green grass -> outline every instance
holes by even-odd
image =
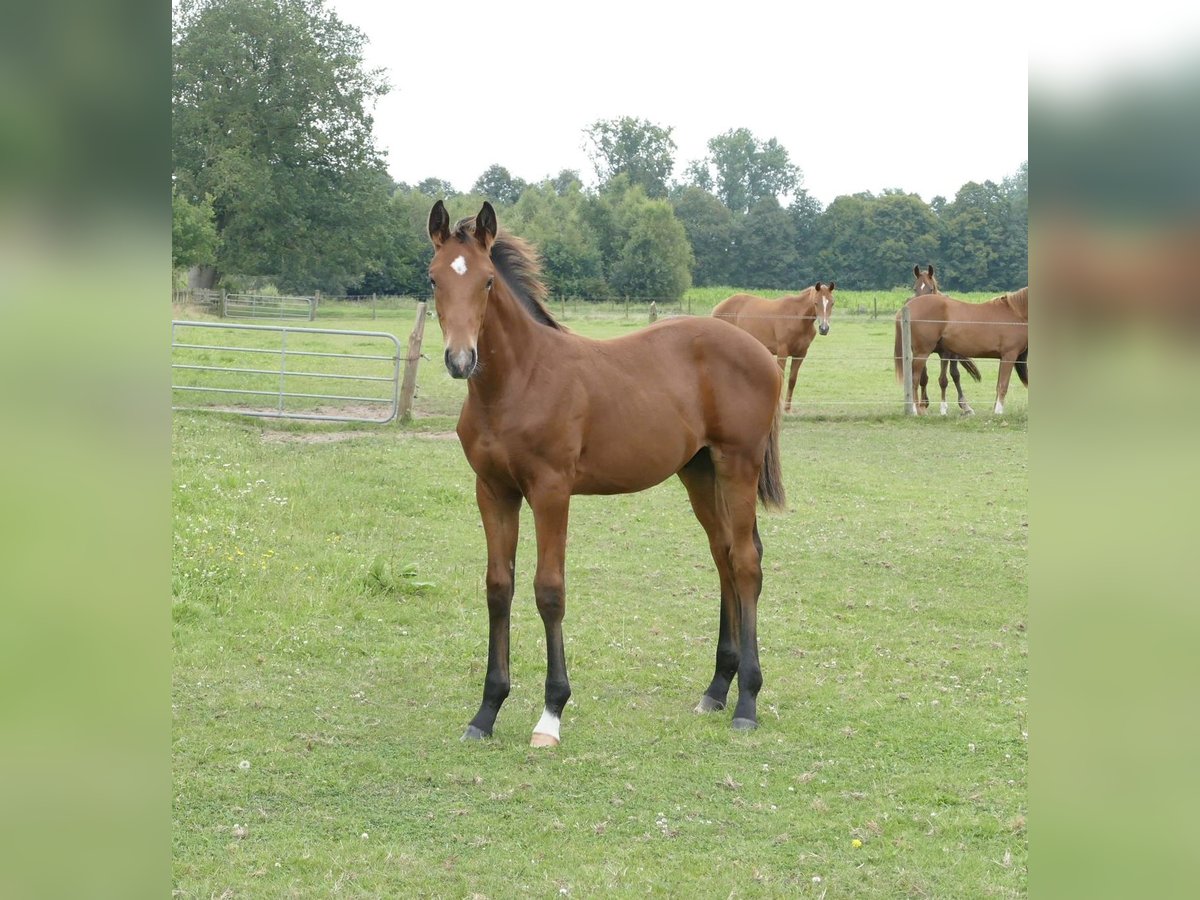
[[[1027,517],[1025,388],[1013,385],[1006,416],[906,418],[881,344],[891,324],[845,319],[816,343],[797,390],[799,413],[786,420],[781,443],[790,510],[759,517],[766,556],[759,631],[764,679],[758,732],[733,734],[727,713],[699,718],[690,712],[712,673],[717,614],[715,574],[704,537],[676,480],[637,495],[574,499],[568,556],[567,655],[573,689],[559,749],[535,752],[526,745],[543,703],[544,637],[532,596],[533,527],[523,514],[512,629],[513,690],[490,741],[468,746],[457,740],[480,700],[485,659],[484,544],[470,470],[450,432],[465,387],[443,373],[436,324],[430,323],[416,419],[411,426],[357,427],[250,420],[220,414],[176,413],[174,429],[173,717],[174,887],[180,897],[294,896],[597,897],[642,895],[1008,897],[1027,894],[1026,587]],[[585,333],[607,337],[639,326],[619,320],[578,324]],[[821,407],[817,397],[851,402],[861,393],[872,401]],[[992,391],[986,380],[968,391],[979,402]]]

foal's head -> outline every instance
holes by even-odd
[[[833,292],[836,286],[835,282],[824,283],[819,281],[814,285],[815,295],[815,317],[818,326],[818,330],[821,335],[827,335],[830,330],[830,318],[835,303]]]
[[[934,268],[932,264],[928,264],[926,273],[921,271],[919,265],[914,265],[913,271],[915,278],[913,293],[917,296],[932,293],[941,293],[934,274]]]
[[[452,233],[449,216],[440,199],[432,208],[429,219],[429,234],[435,249],[429,272],[438,321],[444,336],[446,367],[453,378],[468,378],[476,371],[478,360],[478,339],[496,272],[489,254],[497,232],[497,222],[494,208],[486,200],[475,218],[473,229],[461,222]]]

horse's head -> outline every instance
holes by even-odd
[[[448,213],[440,199],[432,208],[429,219],[429,234],[435,249],[429,272],[438,321],[443,334],[445,347],[444,361],[453,378],[468,378],[476,371],[478,360],[478,340],[495,274],[489,252],[498,232],[494,208],[486,200],[474,220],[462,220],[452,232]]]
[[[814,285],[815,317],[818,326],[818,330],[821,335],[827,335],[830,330],[830,318],[835,303],[833,292],[836,286],[835,282],[824,283],[818,282]]]
[[[921,271],[919,265],[914,265],[913,271],[915,278],[913,293],[918,296],[924,294],[941,293],[934,274],[934,268],[932,264],[928,264],[926,273]]]

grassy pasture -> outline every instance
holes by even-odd
[[[526,744],[541,707],[545,641],[532,597],[533,528],[524,513],[513,615],[513,689],[491,741],[468,747],[457,740],[479,701],[485,660],[484,541],[473,499],[473,477],[451,432],[465,386],[444,374],[437,323],[429,322],[414,423],[381,427],[251,420],[219,414],[174,415],[173,680],[174,888],[180,897],[296,896],[585,897],[645,895],[1010,897],[1026,895],[1026,709],[1027,393],[1014,381],[1004,418],[989,415],[995,365],[983,362],[985,383],[967,388],[979,416],[905,418],[890,367],[891,321],[845,316],[815,342],[781,439],[790,510],[759,517],[766,554],[760,632],[764,679],[758,732],[734,734],[727,713],[697,718],[690,710],[711,676],[716,630],[716,578],[704,538],[676,481],[633,496],[575,498],[568,554],[567,657],[574,691],[557,750],[533,752]],[[642,324],[617,318],[570,323],[583,334],[612,337]],[[338,326],[371,329],[371,319]]]

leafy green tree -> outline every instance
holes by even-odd
[[[739,221],[729,209],[710,193],[697,186],[688,186],[678,190],[672,200],[676,217],[682,223],[694,255],[693,281],[698,286],[735,284],[734,277]]]
[[[791,217],[774,196],[770,196],[757,201],[746,215],[743,224],[734,283],[751,288],[792,289],[799,287],[797,273],[798,268],[796,231]]]
[[[487,169],[474,184],[471,192],[487,198],[494,204],[515,204],[528,185],[523,179],[513,177],[507,168],[494,164]]]
[[[320,0],[178,0],[174,15],[172,96],[174,173],[179,189],[189,197],[211,196],[219,242],[217,265],[222,271],[271,276],[283,289],[337,291],[360,278],[379,256],[382,231],[363,223],[383,223],[390,182],[372,138],[371,105],[388,89],[381,73],[365,66],[363,32],[345,23]]]
[[[716,196],[734,213],[746,212],[760,200],[790,194],[801,185],[800,169],[790,162],[787,150],[774,138],[764,142],[757,139],[746,127],[728,131],[709,140],[708,144],[709,154],[704,161],[692,165],[688,172],[697,186],[703,186],[700,181],[714,184]],[[707,179],[703,173],[706,168],[709,173]]]
[[[626,175],[631,183],[640,186],[649,198],[662,198],[668,194],[667,181],[674,166],[675,143],[671,136],[672,129],[659,126],[645,120],[626,116],[618,119],[598,120],[585,130],[586,145],[601,186],[620,175]]]
[[[816,255],[817,266],[825,273],[822,277],[836,281],[842,287],[858,290],[881,289],[910,284],[907,274],[918,261],[935,259],[938,249],[939,222],[919,196],[892,189],[877,197],[869,192],[839,196],[823,213],[816,229],[816,240],[820,247]]]
[[[172,194],[172,264],[174,268],[189,268],[195,266],[215,264],[219,242],[215,222],[215,216],[210,196],[204,197],[195,202],[190,202],[174,188]]]
[[[1006,184],[968,182],[960,188],[953,201],[946,205],[941,216],[943,231],[941,253],[945,275],[943,286],[952,289],[1002,292],[1028,283],[1027,243],[1028,225],[1027,167]]]
[[[375,264],[370,267],[360,282],[347,289],[349,294],[363,295],[376,293],[424,297],[429,294],[428,265],[432,258],[433,249],[428,238],[427,225],[431,202],[429,197],[413,188],[403,186],[394,192],[387,206],[384,223],[384,236],[381,251]]]
[[[570,169],[563,169],[550,181],[557,194],[564,196],[570,193],[582,190],[582,180],[578,171]]]
[[[555,296],[603,299],[609,296],[610,291],[604,277],[600,250],[582,214],[586,201],[578,181],[573,181],[571,188],[564,193],[559,193],[554,181],[547,180],[524,191],[504,223],[506,229],[531,241],[541,253],[547,284]]]
[[[460,196],[459,192],[455,189],[449,181],[433,177],[429,177],[423,180],[416,186],[415,190],[425,196],[435,200],[440,199],[444,200]]]
[[[631,191],[626,195],[621,207],[623,231],[627,236],[618,258],[612,268],[611,285],[616,294],[625,297],[677,301],[691,285],[692,251],[682,224],[676,219],[670,203],[665,200],[644,199],[637,196],[637,192]]]
[[[819,201],[802,188],[798,188],[787,210],[795,232],[796,248],[796,280],[798,284],[805,285],[821,280],[833,280],[830,273],[820,271],[817,267],[817,258],[820,247],[818,240],[819,225],[823,209]]]

